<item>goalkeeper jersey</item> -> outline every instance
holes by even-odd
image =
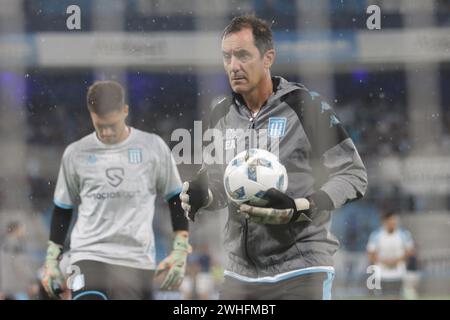
[[[91,260],[142,269],[155,269],[155,243],[152,223],[155,212],[155,199],[158,194],[164,196],[166,201],[181,191],[181,182],[175,162],[167,145],[159,136],[131,128],[130,134],[123,142],[113,145],[104,144],[98,139],[95,132],[68,146],[63,155],[54,196],[55,205],[68,209],[78,206],[78,217],[72,232],[70,255],[72,263],[82,260]]]

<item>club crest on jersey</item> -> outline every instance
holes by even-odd
[[[268,132],[268,136],[272,138],[277,138],[282,137],[285,135],[286,123],[286,118],[282,117],[271,117],[270,119],[269,117]]]
[[[137,164],[142,162],[142,149],[138,148],[130,148],[132,149],[128,149],[128,159],[130,164]]]

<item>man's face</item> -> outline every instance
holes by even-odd
[[[262,57],[254,42],[254,38],[251,29],[245,28],[238,32],[226,35],[222,40],[222,51],[224,67],[229,79],[232,90],[236,93],[244,95],[249,93],[256,88],[269,73],[269,69],[273,62],[274,58],[274,49],[268,50]]]
[[[103,116],[100,116],[93,112],[90,112],[91,119],[94,127],[96,131],[98,137],[103,143],[108,144],[115,144],[123,140],[126,133],[126,125],[125,120],[128,115],[128,106],[124,106],[121,110],[115,111],[110,112]]]
[[[397,229],[398,225],[398,217],[395,215],[393,215],[388,218],[384,219],[383,224],[388,233],[392,233],[393,232]]]

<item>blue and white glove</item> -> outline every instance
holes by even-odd
[[[188,235],[184,234],[176,234],[173,245],[173,249],[169,256],[164,259],[158,266],[155,276],[157,278],[160,274],[167,273],[160,287],[163,290],[174,290],[178,289],[182,282],[184,278],[186,267],[187,256],[192,252],[192,248],[188,241]]]
[[[59,261],[60,261],[63,249],[61,246],[49,240],[48,244],[47,253],[44,268],[44,275],[41,282],[45,290],[49,296],[54,299],[61,299],[61,295],[65,287],[65,279],[59,267]]]

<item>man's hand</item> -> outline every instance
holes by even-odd
[[[44,274],[43,278],[41,282],[45,290],[50,297],[54,299],[60,299],[65,287],[65,279],[59,267],[59,263],[63,248],[59,245],[49,240],[48,245],[47,252],[44,269]]]
[[[212,201],[212,194],[208,187],[208,178],[206,169],[202,168],[198,173],[195,179],[184,183],[180,195],[181,205],[184,211],[186,216],[189,220],[194,221],[196,213],[200,209],[208,206]]]
[[[187,255],[192,252],[192,248],[188,242],[188,237],[187,233],[178,233],[175,237],[173,245],[173,249],[170,255],[166,258],[159,264],[156,272],[155,277],[157,277],[161,274],[167,271],[167,273],[160,287],[163,290],[174,290],[178,289],[182,282],[185,274]]]
[[[240,213],[253,222],[264,224],[286,224],[291,222],[312,221],[310,216],[315,209],[310,200],[306,198],[293,199],[287,195],[274,188],[271,188],[265,192],[263,199],[267,201],[266,207],[257,207],[246,204],[242,204],[239,209]]]

